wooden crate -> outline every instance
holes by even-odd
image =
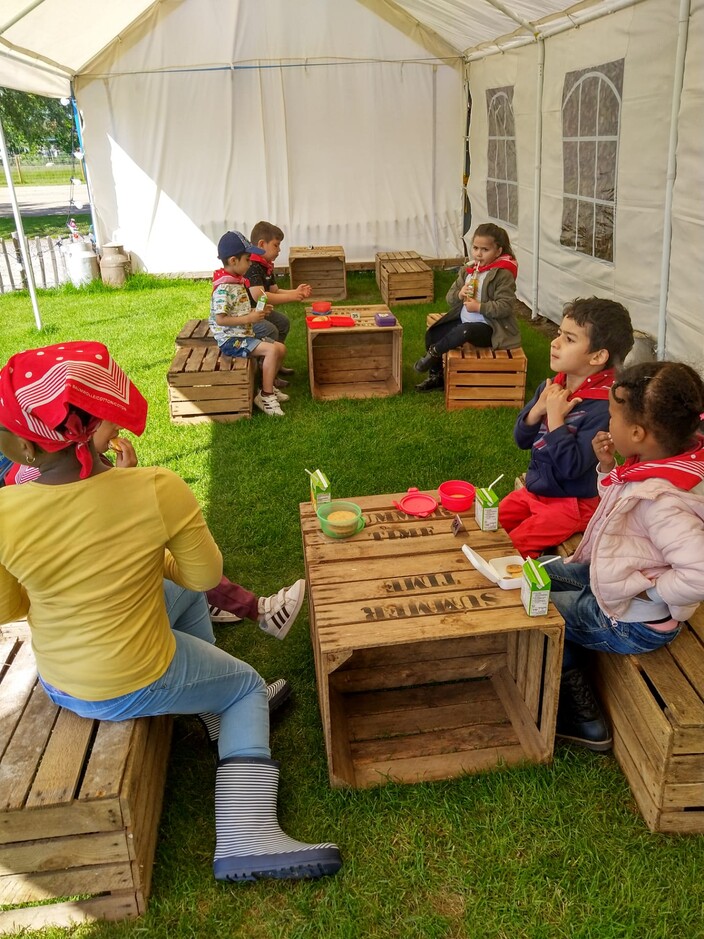
[[[384,302],[390,306],[402,304],[407,305],[423,303],[432,303],[434,299],[433,271],[420,257],[416,252],[393,252],[377,253],[375,261],[376,279]]]
[[[704,611],[701,607],[670,645],[650,653],[639,655],[598,654],[594,660],[596,685],[613,730],[613,752],[628,781],[637,804],[649,828],[655,832],[704,833]]]
[[[365,528],[351,539],[337,540],[323,536],[312,506],[305,502],[300,509],[309,598],[311,634],[331,785],[369,787],[390,781],[413,782],[435,780],[527,761],[544,764],[552,759],[564,629],[563,621],[552,605],[544,617],[527,617],[518,590],[503,591],[470,566],[460,549],[464,539],[489,558],[514,552],[505,532],[480,532],[471,511],[461,515],[467,532],[459,539],[451,533],[453,514],[439,507],[429,519],[412,518],[394,506],[401,494],[355,498],[363,511]]]
[[[172,728],[171,716],[110,723],[84,719],[52,704],[38,683],[27,623],[0,626],[0,705],[3,717],[0,733],[0,905],[0,933],[52,925],[66,926],[75,921],[132,918],[144,912],[149,894]],[[54,903],[11,910],[14,905],[53,899]]]
[[[402,327],[398,322],[392,327],[378,327],[374,320],[374,312],[390,312],[386,305],[381,304],[353,308],[343,307],[334,312],[348,313],[353,311],[360,316],[355,327],[338,327],[317,330],[307,327],[308,360],[311,395],[315,400],[330,400],[340,398],[358,398],[385,397],[401,393],[402,387]]]
[[[343,246],[295,247],[289,249],[289,265],[291,290],[302,284],[307,282],[312,288],[311,300],[344,300],[347,296],[345,256]]]
[[[215,340],[210,330],[208,319],[189,319],[176,337],[176,344],[177,348],[184,346],[215,346]]]
[[[222,354],[217,346],[180,346],[171,364],[167,377],[171,422],[192,424],[208,421],[230,422],[238,419],[251,417],[254,389],[254,367],[251,359],[238,359]]]

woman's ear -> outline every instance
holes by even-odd
[[[22,452],[22,462],[27,464],[32,465],[36,462],[38,449],[32,441],[20,438],[20,445]]]

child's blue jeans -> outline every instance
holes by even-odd
[[[595,650],[626,654],[637,654],[652,651],[671,642],[679,631],[659,632],[643,623],[620,621],[606,614],[599,606],[590,588],[589,565],[582,563],[566,563],[560,558],[551,562],[547,569],[552,581],[551,599],[563,617],[566,626],[563,671],[578,664],[579,659],[577,646]],[[547,560],[547,556],[538,562]]]
[[[205,594],[185,589],[165,579],[164,594],[166,608],[176,642],[175,654],[165,673],[150,685],[119,697],[100,701],[83,701],[42,682],[48,695],[54,703],[87,718],[116,721],[139,717],[169,714],[198,714],[207,711],[221,716],[218,746],[221,759],[234,756],[270,757],[269,740],[269,714],[265,682],[251,666],[216,647]]]

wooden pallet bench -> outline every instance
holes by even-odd
[[[447,411],[462,409],[504,406],[522,408],[525,402],[525,390],[527,370],[527,359],[522,349],[496,350],[489,348],[480,348],[467,343],[460,348],[450,350],[444,357],[445,402]],[[440,318],[442,314],[428,314],[425,325],[430,326]]]
[[[215,346],[215,340],[210,330],[208,319],[190,319],[186,323],[176,337],[176,344],[177,348],[184,346]]]
[[[342,246],[330,246],[308,247],[292,246],[289,251],[289,267],[291,290],[302,284],[307,283],[312,287],[311,300],[338,300],[345,299],[347,295],[345,254]]]
[[[180,346],[167,374],[171,422],[191,424],[209,421],[228,422],[252,416],[255,370],[252,359],[238,359],[222,354],[216,345]]]
[[[147,718],[118,722],[102,722],[82,718],[51,703],[38,681],[26,622],[0,626],[0,905],[0,933],[99,919],[115,920],[136,917],[145,911],[151,880],[172,729],[172,717]],[[12,908],[35,901],[51,901],[37,907]]]
[[[433,271],[421,258],[419,253],[412,251],[377,253],[375,257],[375,269],[377,283],[384,302],[390,307],[399,304],[409,305],[423,303],[432,303],[434,299]]]

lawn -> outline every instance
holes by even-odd
[[[552,766],[503,770],[446,782],[361,790],[330,790],[318,707],[306,606],[288,638],[280,643],[251,626],[218,629],[222,646],[252,662],[269,679],[284,675],[294,686],[294,700],[272,729],[272,754],[282,762],[281,817],[287,832],[304,839],[337,841],[346,863],[337,877],[316,882],[222,885],[212,880],[214,759],[196,720],[177,718],[149,910],[140,921],[43,931],[42,936],[147,937],[154,939],[220,937],[354,939],[552,939],[694,937],[704,935],[704,838],[654,835],[648,832],[614,758],[558,746]],[[436,304],[399,309],[404,331],[404,393],[395,399],[314,403],[309,395],[301,307],[293,305],[289,362],[296,370],[284,420],[256,414],[251,421],[186,427],[169,423],[165,375],[174,351],[174,336],[187,319],[207,314],[208,283],[157,281],[139,275],[119,292],[101,286],[39,293],[45,329],[37,334],[26,294],[1,296],[0,363],[17,349],[70,339],[97,339],[104,341],[150,401],[150,418],[138,449],[142,462],[166,465],[184,477],[195,491],[224,555],[227,575],[258,592],[271,593],[304,571],[297,506],[309,496],[305,469],[323,468],[339,498],[436,486],[446,478],[463,478],[485,485],[501,472],[500,496],[508,492],[528,458],[512,444],[513,409],[445,412],[441,393],[415,394],[412,363],[421,351],[426,312],[444,309],[442,298],[454,274],[436,273]],[[526,323],[521,323],[529,367],[529,392],[548,372],[548,340]],[[349,275],[350,303],[380,302],[372,275]]]
[[[33,216],[25,215],[22,219],[24,231],[27,238],[51,236],[56,237],[68,235],[67,222],[67,216],[62,214]],[[0,219],[0,239],[9,238],[17,226],[12,215]],[[71,216],[75,219],[80,233],[86,233],[92,221],[89,213],[75,213]]]

